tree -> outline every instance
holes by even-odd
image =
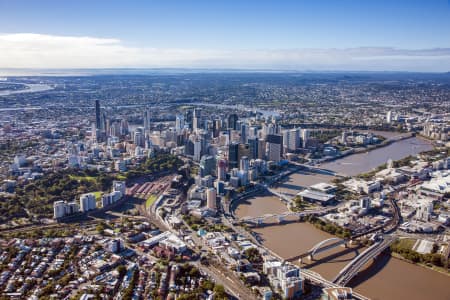
[[[119,278],[120,277],[126,276],[125,275],[127,271],[125,266],[123,265],[121,265],[116,268],[118,269],[116,269],[119,274]]]
[[[215,298],[216,297],[219,299],[227,299],[225,290],[224,286],[220,284],[216,284],[213,290],[215,294]]]

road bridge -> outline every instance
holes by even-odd
[[[321,216],[326,214],[332,211],[334,211],[339,207],[335,206],[330,207],[315,209],[307,210],[299,212],[288,211],[283,213],[275,214],[266,214],[261,216],[253,217],[245,217],[240,220],[246,223],[256,225],[262,225],[263,222],[268,219],[276,219],[281,224],[286,218],[291,217],[295,217],[299,220],[305,217],[310,216]]]
[[[385,235],[382,239],[371,246],[360,254],[344,267],[334,279],[333,283],[343,286],[347,285],[350,280],[357,274],[362,267],[372,259],[376,258],[383,251],[390,246],[395,239],[395,237]]]

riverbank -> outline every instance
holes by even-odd
[[[425,264],[421,263],[415,263],[403,257],[401,254],[391,251],[390,255],[395,258],[413,265],[421,267],[426,269],[429,270],[440,273],[449,277],[450,277],[450,271],[445,270],[443,267],[434,266],[429,266]]]
[[[364,148],[353,148],[337,156],[324,160],[320,163],[325,163],[334,161],[340,159],[344,158],[350,155],[364,153],[368,152],[388,146],[396,142],[416,136],[412,133],[406,133],[394,139],[390,138],[385,139],[385,140],[378,144],[372,145],[370,145]]]
[[[350,176],[355,176],[362,173],[366,173],[381,165],[386,163],[389,160],[399,160],[410,155],[416,155],[424,151],[432,150],[434,147],[431,143],[423,139],[416,137],[407,137],[391,143],[380,148],[374,149],[370,151],[365,151],[362,153],[358,153],[326,163],[321,164],[320,167],[334,172],[340,174],[344,174]]]

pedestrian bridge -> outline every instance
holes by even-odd
[[[278,221],[278,223],[282,223],[286,218],[291,217],[295,217],[300,220],[301,218],[313,215],[314,216],[320,216],[328,213],[337,209],[337,206],[321,208],[316,209],[312,209],[299,212],[288,211],[283,213],[275,214],[266,214],[261,216],[253,217],[245,217],[240,220],[243,222],[257,226],[262,225],[264,221],[270,219],[274,219]]]

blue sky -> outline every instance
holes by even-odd
[[[232,67],[253,68],[397,70],[440,71],[450,70],[450,4],[449,0],[397,1],[318,0],[302,1],[241,1],[235,0],[219,1],[110,1],[105,0],[93,1],[46,1],[0,0],[0,47],[9,57],[0,59],[0,67],[64,67]],[[134,56],[118,63],[117,58],[121,54]],[[62,57],[69,44],[71,56]],[[56,57],[53,62],[45,55],[47,51]],[[96,60],[93,54],[104,56],[104,60]],[[442,48],[438,54],[429,49]]]

